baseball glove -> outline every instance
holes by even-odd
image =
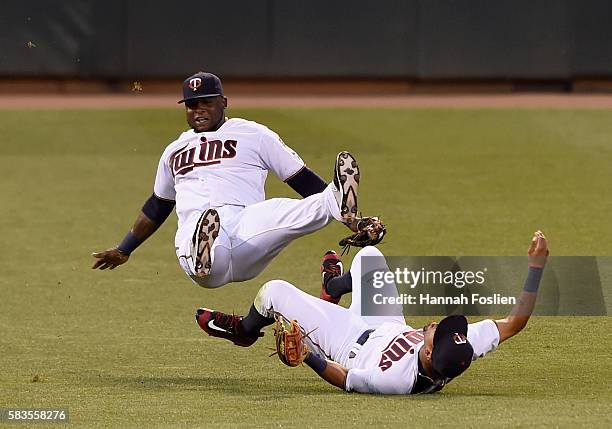
[[[304,360],[308,353],[308,348],[304,342],[304,339],[306,335],[296,320],[292,320],[288,323],[281,314],[276,314],[276,325],[274,331],[276,347],[276,352],[271,355],[278,354],[280,361],[286,365],[292,367],[299,366]],[[288,327],[285,324],[290,323]]]
[[[380,218],[376,217],[364,217],[357,219],[356,227],[357,231],[353,235],[343,238],[339,243],[339,245],[344,247],[342,254],[344,254],[348,252],[351,246],[363,247],[375,245],[381,242],[386,233],[386,227]]]

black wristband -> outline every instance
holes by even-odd
[[[121,253],[125,255],[130,255],[142,242],[135,237],[131,231],[126,234],[126,235],[122,241],[117,247],[117,250]]]
[[[540,281],[543,273],[543,268],[531,267],[529,269],[528,275],[523,288],[523,291],[533,293],[537,293],[539,286]]]
[[[309,352],[307,357],[305,358],[304,362],[318,374],[321,375],[327,367],[327,361],[323,358],[313,352]]]

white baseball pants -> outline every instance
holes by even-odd
[[[310,341],[323,354],[329,359],[339,363],[346,367],[350,367],[349,356],[351,351],[357,351],[360,346],[355,342],[367,329],[375,329],[383,323],[390,322],[405,324],[404,316],[361,316],[361,256],[378,256],[384,266],[379,269],[388,269],[381,253],[376,247],[366,247],[357,253],[351,266],[352,288],[352,300],[349,309],[322,300],[306,293],[287,282],[282,280],[272,280],[263,285],[254,302],[255,308],[263,315],[271,318],[276,311],[289,320],[295,319],[305,331],[309,333]]]
[[[231,282],[237,282],[252,279],[262,272],[271,261],[293,240],[323,228],[334,219],[341,221],[340,210],[334,194],[335,187],[332,183],[322,192],[303,199],[275,198],[246,207],[234,206],[224,206],[216,208],[220,216],[221,228],[219,234],[212,247],[212,266],[210,274],[202,278],[196,278],[191,254],[191,242],[197,219],[190,225],[183,226],[181,230],[185,231],[177,249],[177,257],[182,268],[195,283],[207,288],[215,288]]]

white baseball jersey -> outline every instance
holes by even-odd
[[[278,135],[266,127],[255,122],[237,118],[228,119],[217,131],[197,133],[192,130],[183,133],[165,149],[159,162],[154,188],[155,195],[163,199],[176,201],[176,210],[178,218],[178,228],[175,241],[178,248],[181,236],[181,227],[194,222],[206,208],[228,205],[244,207],[264,201],[265,197],[264,186],[268,171],[271,170],[280,180],[285,181],[300,170],[304,165],[302,159],[291,149],[285,145]],[[192,234],[193,230],[185,233]]]
[[[409,326],[396,323],[385,323],[372,332],[369,338],[359,352],[352,367],[348,373],[346,381],[346,390],[364,393],[399,394],[407,394],[411,393],[418,374],[418,352],[424,344],[422,329],[415,330]],[[499,332],[494,321],[490,320],[483,321],[468,325],[468,339],[474,350],[473,361],[498,347],[499,342]]]

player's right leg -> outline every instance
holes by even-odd
[[[323,228],[335,219],[346,224],[353,223],[357,210],[357,194],[359,182],[359,169],[353,156],[347,152],[341,152],[337,155],[334,170],[334,179],[323,192],[302,199],[274,198],[247,207],[243,209],[236,206],[223,206],[216,209],[221,219],[218,237],[214,239],[208,229],[213,224],[195,223],[195,218],[181,226],[177,235],[183,237],[177,241],[177,255],[181,266],[195,283],[205,288],[216,288],[233,281],[244,281],[256,277],[289,243],[295,239]],[[213,217],[209,221],[220,222]],[[206,218],[206,211],[202,216]]]
[[[286,320],[296,320],[309,335],[310,342],[325,356],[337,362],[344,362],[347,358],[350,349],[358,338],[367,328],[364,322],[345,308],[323,301],[300,290],[286,281],[274,280],[265,284],[260,290],[253,305],[257,312],[265,317],[272,317],[276,313],[281,313]]]
[[[255,277],[293,240],[316,231],[331,223],[334,219],[347,224],[353,223],[357,212],[357,193],[359,181],[359,169],[355,160],[348,152],[342,152],[337,156],[334,171],[334,181],[322,192],[303,199],[275,198],[247,207],[234,218],[227,231],[232,240],[232,281],[243,281]]]
[[[354,314],[360,317],[371,327],[375,327],[387,322],[406,323],[403,314],[402,304],[375,304],[372,299],[375,293],[394,298],[398,297],[397,285],[393,282],[385,284],[379,288],[374,288],[374,273],[380,273],[378,278],[384,278],[384,273],[388,272],[389,268],[381,251],[377,247],[369,246],[362,249],[355,255],[349,272],[339,276],[329,276],[323,286],[324,290],[321,294],[321,299],[331,301],[328,297],[339,302],[341,295],[351,291],[351,303],[349,310]],[[322,265],[325,265],[325,258]]]

